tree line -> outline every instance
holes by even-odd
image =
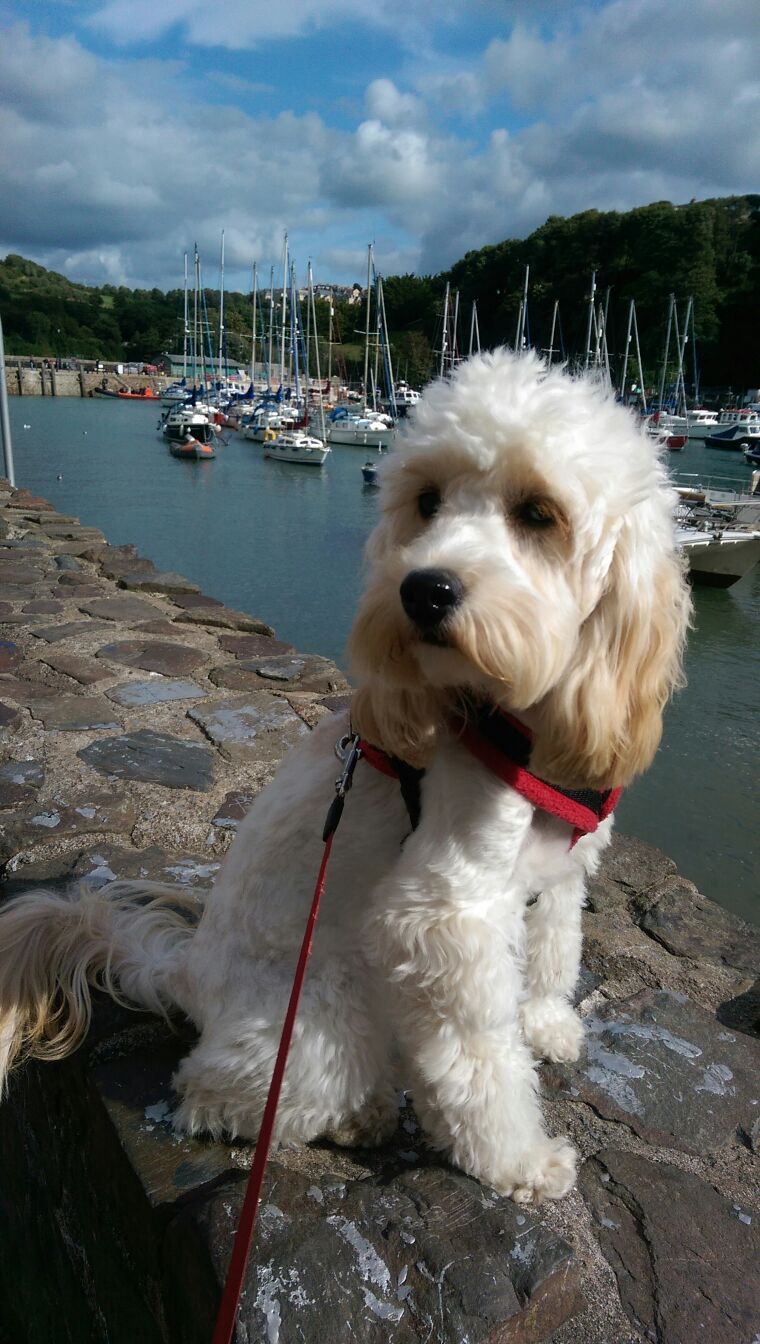
[[[524,343],[547,351],[554,325],[554,350],[571,359],[582,354],[586,343],[591,275],[596,273],[597,297],[606,311],[606,339],[614,374],[624,352],[630,303],[634,299],[647,381],[656,382],[662,357],[670,294],[675,295],[683,315],[687,298],[693,296],[696,346],[685,359],[687,384],[698,364],[702,386],[737,390],[760,384],[756,331],[760,309],[760,195],[744,195],[679,205],[661,202],[624,212],[587,211],[569,218],[553,216],[524,240],[511,239],[469,252],[448,271],[432,276],[400,275],[383,279],[393,372],[419,386],[438,369],[443,339],[443,308],[447,284],[451,295],[446,343],[468,353],[474,303],[481,347],[514,343],[527,268],[530,279],[523,323]],[[182,349],[183,290],[137,290],[109,285],[96,288],[80,285],[13,253],[0,262],[0,306],[8,354],[149,362],[158,352]],[[354,305],[316,301],[322,375],[330,357],[333,370],[352,380],[362,375],[366,299]],[[229,358],[245,364],[251,357],[251,293],[225,293],[225,328]],[[205,291],[209,325],[214,329],[218,318],[218,292]],[[451,326],[455,300],[461,317],[457,333]]]

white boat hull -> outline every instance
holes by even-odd
[[[387,428],[375,430],[349,426],[342,427],[338,424],[332,426],[328,431],[328,437],[331,444],[377,448],[389,448],[394,438],[394,428]]]
[[[678,530],[678,541],[689,562],[690,576],[694,582],[721,587],[729,587],[749,573],[760,560],[760,531],[744,532],[736,530],[727,530],[720,534],[690,530]]]

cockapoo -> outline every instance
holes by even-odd
[[[397,1124],[397,1087],[408,1087],[429,1140],[463,1170],[520,1201],[565,1195],[574,1181],[577,1156],[567,1139],[546,1133],[537,1086],[536,1059],[573,1060],[581,1048],[583,1027],[570,1002],[579,969],[584,882],[610,838],[612,793],[648,766],[659,743],[663,708],[679,676],[690,606],[672,523],[674,498],[654,447],[626,410],[593,382],[503,350],[473,358],[426,390],[382,471],[381,518],[368,543],[368,581],[351,636],[351,656],[357,679],[351,723],[373,749],[359,762],[336,841],[276,1122],[279,1141],[381,1142]],[[321,852],[321,832],[339,768],[335,747],[349,723],[329,715],[286,759],[241,825],[195,931],[172,906],[177,894],[119,882],[67,898],[39,891],[16,898],[0,915],[0,1075],[23,1053],[55,1059],[77,1045],[91,1014],[88,980],[148,1009],[180,1008],[201,1034],[175,1076],[179,1131],[256,1138]],[[403,777],[419,778],[419,825],[416,804],[394,776],[394,760]]]

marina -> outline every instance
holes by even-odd
[[[111,399],[13,399],[10,404],[18,483],[50,499],[60,511],[102,529],[114,544],[131,543],[165,570],[178,570],[238,610],[256,612],[276,628],[279,638],[345,665],[345,643],[361,585],[361,549],[377,515],[377,491],[361,479],[367,453],[336,443],[322,471],[306,471],[264,459],[262,446],[226,429],[216,439],[217,455],[214,463],[174,461],[156,430],[156,405],[126,407]],[[695,588],[696,620],[687,655],[688,686],[668,709],[663,746],[646,778],[631,788],[618,809],[619,827],[665,849],[705,893],[737,913],[760,923],[751,837],[756,833],[756,779],[760,661],[756,635],[760,614],[760,567],[728,590]],[[716,455],[692,441],[675,459],[675,471],[707,476],[716,472]],[[720,474],[748,490],[752,471],[741,453],[719,457]],[[713,829],[708,844],[705,839],[706,818]]]

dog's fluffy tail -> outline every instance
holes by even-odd
[[[119,1002],[164,1014],[172,1000],[170,980],[194,931],[188,912],[198,913],[196,900],[175,887],[117,881],[97,890],[83,886],[66,896],[39,889],[16,897],[0,909],[0,1097],[13,1063],[28,1055],[51,1060],[65,1056],[79,1045],[89,1029],[92,1009],[91,986],[102,988]]]

